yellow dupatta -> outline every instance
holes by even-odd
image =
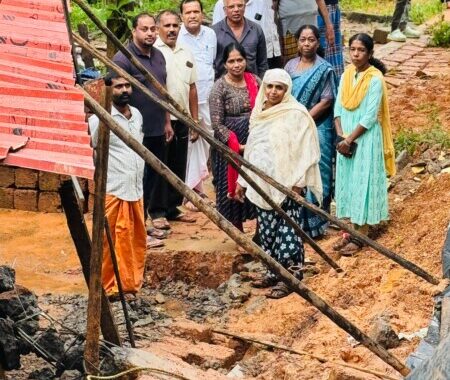
[[[383,141],[383,148],[385,167],[388,176],[394,176],[396,173],[395,156],[395,152],[392,135],[390,119],[390,115],[387,96],[387,87],[383,75],[379,70],[372,66],[367,69],[354,87],[353,84],[353,79],[356,73],[356,69],[354,65],[349,65],[343,75],[341,98],[341,103],[344,108],[350,111],[354,110],[359,107],[369,88],[370,82],[373,76],[380,78],[382,81],[383,91],[379,116],[382,131]]]

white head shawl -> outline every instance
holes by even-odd
[[[289,188],[296,186],[310,189],[320,203],[322,199],[322,185],[319,168],[320,153],[319,142],[315,123],[304,106],[299,103],[291,94],[292,81],[288,73],[282,69],[274,69],[266,71],[261,87],[258,93],[250,120],[250,131],[243,157],[280,183]],[[263,111],[264,104],[267,99],[265,95],[266,88],[269,83],[281,83],[287,86],[287,90],[281,102]],[[255,174],[246,169],[243,170],[280,206],[285,200],[286,196],[268,184]],[[249,186],[243,178],[239,177],[238,183],[247,188],[246,196],[253,203],[262,209],[272,209],[261,196]]]

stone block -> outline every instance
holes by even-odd
[[[174,334],[175,335],[194,340],[195,341],[207,342],[208,344],[211,340],[212,332],[211,326],[205,324],[201,324],[185,319],[176,321],[171,325],[171,329]]]
[[[22,168],[16,168],[15,173],[15,186],[18,188],[33,189],[37,188],[38,180],[38,171],[30,169]]]
[[[13,167],[0,165],[0,187],[9,187],[14,185],[15,179],[15,170]]]
[[[381,29],[375,29],[374,33],[373,34],[373,39],[375,43],[384,44],[386,44],[388,41],[387,36],[388,38],[389,31]]]
[[[161,341],[153,343],[148,347],[151,349],[155,349],[167,352],[180,358],[186,362],[192,364],[206,368],[230,368],[232,364],[234,364],[236,358],[235,351],[229,348],[210,344],[202,342],[194,343],[183,339],[168,337]]]
[[[59,194],[58,192],[42,192],[39,194],[38,203],[38,211],[43,212],[47,212],[54,213],[61,212],[62,208],[61,209],[61,204]]]
[[[41,172],[43,171],[39,172],[39,189],[43,191],[58,191],[60,186],[60,177],[58,174],[47,172]]]
[[[14,209],[22,210],[27,211],[37,211],[37,190],[30,190],[16,189],[14,192]]]
[[[4,188],[0,187],[0,208],[9,209],[13,209],[14,207],[14,189],[12,188]]]

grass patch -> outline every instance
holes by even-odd
[[[446,21],[441,21],[441,22],[433,26],[432,31],[431,29],[432,36],[431,41],[433,46],[442,47],[450,47],[450,23]]]
[[[411,21],[418,25],[423,23],[435,15],[440,13],[442,10],[442,4],[440,0],[429,0],[427,1],[418,2],[413,2],[410,13],[410,17]]]
[[[396,152],[400,152],[404,150],[408,151],[409,154],[414,154],[419,145],[426,144],[430,146],[439,145],[444,149],[450,149],[450,133],[443,129],[439,117],[439,107],[434,103],[426,103],[419,105],[416,109],[417,111],[427,113],[429,128],[426,129],[419,132],[416,132],[410,129],[402,129],[395,135],[394,142]]]
[[[341,0],[340,5],[343,11],[353,11],[379,15],[387,16],[392,16],[395,8],[395,0]],[[433,16],[439,13],[442,9],[442,5],[440,0],[416,0],[412,2],[412,7],[410,13],[410,17],[411,21],[417,24],[421,24]]]

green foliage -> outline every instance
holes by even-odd
[[[423,2],[413,2],[412,7],[410,13],[410,17],[411,21],[418,25],[423,23],[435,15],[440,13],[442,9],[442,4],[440,0],[428,0]]]
[[[164,9],[169,9],[178,12],[179,8],[180,0],[118,0],[116,5],[110,5],[106,6],[104,0],[102,0],[90,5],[96,15],[104,22],[109,18],[111,18],[121,25],[120,30],[116,31],[118,36],[123,40],[129,36],[131,29],[131,21],[134,16],[141,12],[145,11],[155,15],[160,11]],[[90,31],[96,30],[95,25],[91,22],[80,8],[74,4],[71,15],[71,22],[74,28],[80,23],[86,23]],[[210,15],[215,4],[216,0],[202,0],[205,14]],[[135,4],[133,12],[127,9],[130,4]]]
[[[434,26],[432,29],[432,36],[431,41],[434,46],[445,47],[450,47],[450,23],[446,21],[442,21]]]
[[[443,129],[439,117],[439,109],[435,103],[426,103],[421,105],[415,109],[419,112],[421,111],[427,113],[429,127],[423,131],[417,132],[410,129],[401,129],[396,135],[394,141],[395,149],[398,153],[406,149],[412,155],[420,144],[426,144],[432,146],[439,144],[444,149],[450,149],[450,133]]]
[[[380,15],[386,15],[390,16],[394,13],[395,4],[395,0],[341,0],[340,5],[343,10],[348,12],[351,11],[361,12]],[[442,7],[440,0],[416,0],[412,2],[412,6],[410,16],[411,21],[417,24],[421,24],[425,21],[441,11]]]

